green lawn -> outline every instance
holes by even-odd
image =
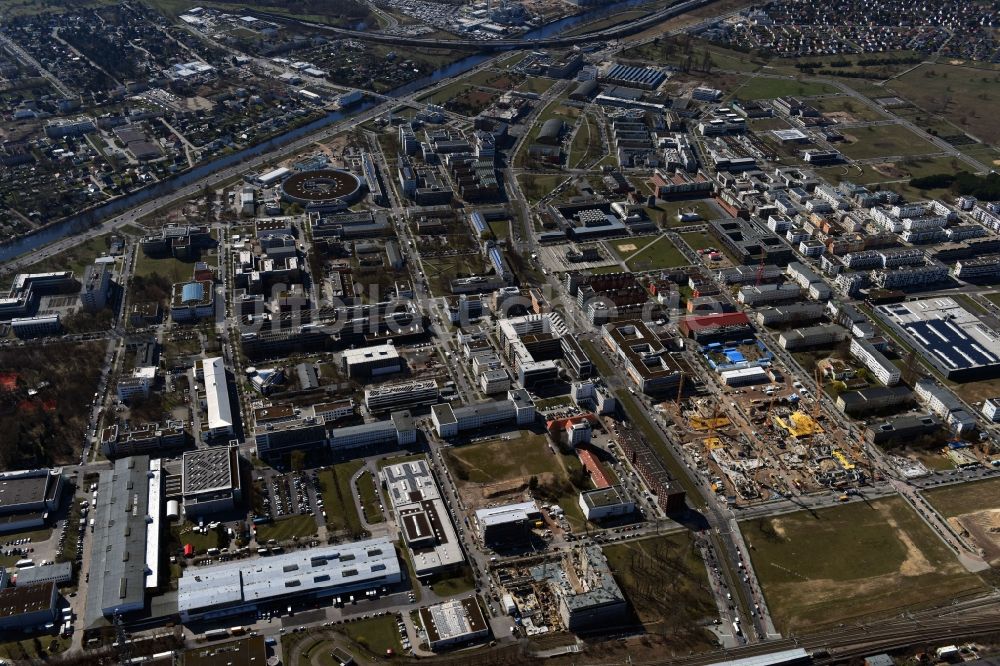
[[[989,294],[985,294],[985,298],[993,303],[998,306],[1000,306],[1000,293],[991,293]]]
[[[601,376],[608,377],[613,375],[614,371],[607,359],[608,352],[606,347],[602,343],[599,347],[588,340],[580,340],[579,342],[589,358],[594,362]]]
[[[397,552],[403,560],[411,586],[416,601],[419,602],[422,596],[421,587],[417,580],[409,549],[402,540],[394,542]]]
[[[313,516],[303,515],[295,515],[281,518],[271,523],[264,524],[257,527],[256,539],[259,544],[272,539],[280,543],[296,538],[304,538],[313,536],[318,533],[316,521]]]
[[[565,395],[561,395],[551,398],[543,399],[535,401],[536,409],[540,411],[558,408],[559,407],[569,407],[573,405],[572,397]]]
[[[518,89],[524,92],[528,92],[540,94],[544,93],[557,82],[553,79],[532,76],[527,78],[524,82],[517,86]]]
[[[542,175],[528,174],[517,175],[519,185],[529,202],[534,203],[551,194],[558,185],[567,179],[567,175],[557,174],[548,174]]]
[[[901,498],[893,497],[866,503],[861,502],[810,512],[801,512],[740,523],[757,573],[777,628],[783,633],[804,631],[817,626],[854,621],[863,617],[895,615],[905,608],[928,605],[974,591],[982,587],[982,581],[965,570],[945,544]]]
[[[461,569],[446,577],[437,578],[429,585],[436,595],[442,598],[460,594],[475,589],[476,583],[471,569],[468,565],[464,565]]]
[[[483,273],[484,267],[484,261],[480,254],[462,254],[446,257],[422,259],[427,282],[430,289],[436,296],[451,295],[451,281],[457,277]]]
[[[523,431],[520,436],[512,432],[513,439],[501,439],[445,449],[445,458],[459,482],[487,484],[522,478],[526,481],[529,476],[549,474],[558,476],[565,474],[565,466],[569,460],[578,461],[575,456],[562,456],[551,451],[545,436]]]
[[[492,221],[487,224],[496,239],[499,240],[507,239],[510,234],[510,226],[508,221],[504,220]]]
[[[366,521],[371,524],[383,522],[386,519],[381,508],[380,510],[380,501],[374,478],[370,472],[364,472],[358,479],[357,484]]]
[[[350,481],[351,477],[363,466],[363,461],[348,461],[323,470],[319,474],[319,481],[325,510],[327,514],[327,526],[332,531],[346,531],[350,534],[361,534],[362,526],[353,497]]]
[[[872,126],[847,128],[842,132],[849,141],[838,144],[838,148],[845,156],[855,159],[866,159],[887,156],[907,156],[940,152],[937,148],[902,125]]]
[[[625,262],[631,271],[639,272],[687,265],[690,263],[685,257],[666,236],[658,235],[617,240],[609,242],[614,253]]]
[[[383,658],[390,649],[397,654],[402,654],[402,648],[399,631],[396,624],[397,619],[394,614],[388,614],[383,616],[346,623],[342,626],[342,630],[352,641],[372,654]]]
[[[590,123],[588,117],[584,115],[584,119],[573,136],[571,143],[568,161],[569,166],[573,168],[580,166],[586,161],[590,159],[591,149],[596,139],[598,147],[601,141],[596,136],[593,140]]]
[[[168,279],[172,283],[187,282],[192,280],[195,261],[186,262],[173,257],[157,258],[149,257],[140,251],[135,262],[135,275],[145,277],[156,274]]]
[[[749,54],[716,46],[700,39],[692,39],[691,62],[693,66],[700,67],[707,55],[712,67],[739,72],[751,72],[759,70],[766,61],[762,59],[751,58]],[[663,36],[652,42],[631,48],[623,53],[624,58],[636,58],[650,61],[659,65],[665,64],[677,66],[683,65],[687,57],[684,47],[677,43],[681,38]]]
[[[838,92],[836,88],[823,83],[756,77],[752,77],[734,91],[732,97],[744,100],[752,100],[771,99],[788,96],[808,96],[826,94]]]
[[[667,632],[692,639],[708,640],[708,636],[700,630],[700,623],[718,616],[717,609],[713,601],[705,566],[700,554],[694,546],[690,531],[605,546],[604,551],[616,580],[629,601],[637,618],[650,632],[659,633]]]
[[[681,222],[678,218],[679,212],[694,212],[701,216],[702,220],[716,219],[720,215],[704,200],[683,200],[681,201],[661,201],[654,207],[645,207],[646,214],[662,228],[673,228],[687,226],[700,222]]]

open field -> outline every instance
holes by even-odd
[[[770,78],[752,77],[734,91],[732,96],[739,99],[746,100],[772,99],[787,96],[796,96],[800,97],[833,93],[838,92],[836,88],[823,83]]]
[[[856,127],[844,129],[843,134],[849,141],[839,144],[838,148],[845,156],[855,159],[866,159],[885,156],[906,156],[941,152],[937,148],[901,125],[883,125],[879,126]]]
[[[187,262],[173,257],[155,258],[147,256],[140,251],[136,259],[134,275],[141,277],[146,277],[157,274],[167,279],[172,283],[185,282],[192,280],[195,261]]]
[[[462,276],[466,276],[482,272],[484,263],[480,255],[465,254],[446,257],[430,258],[422,260],[428,285],[435,296],[442,296],[451,294],[450,285],[451,280]]]
[[[986,293],[985,298],[993,303],[999,307],[1000,307],[1000,293],[992,293],[987,295]]]
[[[686,258],[666,236],[657,235],[611,241],[608,243],[615,254],[626,263],[630,270],[639,272],[686,265],[690,263]]]
[[[402,654],[402,646],[400,640],[400,635],[396,623],[396,615],[388,614],[383,616],[346,623],[342,627],[343,632],[357,645],[367,650],[373,655],[384,656],[390,648],[397,654]]]
[[[969,540],[981,549],[984,559],[994,566],[1000,565],[1000,479],[989,480],[958,484],[926,491],[924,496],[948,521],[952,528],[961,534],[965,534]]]
[[[699,624],[718,615],[712,598],[706,568],[699,552],[694,546],[690,532],[681,532],[604,547],[604,551],[616,580],[629,601],[636,618],[650,633],[668,633],[691,645],[709,646],[715,643]]]
[[[599,143],[599,137],[592,137],[592,131],[588,117],[584,116],[583,120],[574,134],[571,142],[569,156],[567,160],[570,167],[575,168],[581,166],[591,158],[591,150],[594,145],[595,140]]]
[[[751,557],[777,627],[783,633],[843,622],[852,622],[863,617],[895,614],[906,608],[929,605],[980,589],[983,581],[965,570],[945,544],[901,498],[893,497],[866,503],[860,502],[813,512],[802,512],[743,522],[741,528],[750,548]],[[836,556],[816,557],[818,548]]]
[[[537,202],[549,194],[561,183],[568,177],[561,174],[546,174],[542,175],[528,174],[522,174],[517,176],[519,184],[526,198],[532,203]]]
[[[706,200],[696,199],[691,200],[671,201],[661,201],[654,207],[645,207],[646,214],[660,226],[665,228],[688,226],[698,222],[680,222],[677,215],[681,212],[694,212],[701,216],[702,220],[716,219],[721,216]]]
[[[527,77],[524,82],[517,86],[517,89],[524,92],[543,94],[556,83],[555,79],[531,76],[533,77]]]
[[[851,97],[845,96],[821,98],[812,101],[811,105],[818,109],[821,113],[827,113],[844,114],[850,118],[849,122],[860,121],[870,121],[883,119],[885,116],[871,107]]]
[[[330,469],[324,469],[319,474],[319,479],[324,508],[327,513],[327,526],[332,531],[346,531],[350,534],[360,534],[362,527],[354,501],[350,480],[363,464],[363,461],[351,461],[335,465]]]
[[[874,185],[881,184],[885,188],[895,189],[905,196],[916,198],[939,197],[949,193],[947,189],[920,190],[909,185],[909,179],[940,173],[955,173],[962,170],[968,170],[968,166],[955,157],[934,157],[930,158],[910,157],[892,163],[880,164],[851,164],[815,169],[823,177],[836,183],[846,180],[863,185]]]
[[[650,14],[649,10],[641,10],[635,10],[618,12],[609,17],[595,21],[578,25],[566,31],[562,34],[566,36],[570,36],[603,30],[624,24],[631,21],[637,20]]]
[[[691,61],[693,66],[700,67],[705,62],[706,54],[712,67],[725,70],[740,72],[753,72],[758,70],[766,63],[765,59],[753,58],[749,55],[738,51],[721,47],[699,39],[691,39]],[[657,41],[634,47],[622,53],[624,58],[648,60],[660,64],[679,66],[683,64],[687,57],[684,45],[685,37],[662,37]]]
[[[208,530],[204,533],[197,532],[195,525],[188,523],[171,525],[169,533],[169,550],[174,552],[189,543],[197,554],[203,554],[210,548],[218,548],[222,546],[222,538],[216,530]]]
[[[264,524],[257,527],[256,539],[259,543],[273,539],[279,543],[297,538],[311,537],[318,533],[316,521],[313,516],[305,515],[294,515],[280,518],[271,523]]]
[[[923,64],[886,84],[886,90],[912,102],[926,111],[946,118],[982,141],[993,144],[1000,142],[1000,116],[990,110],[1000,99],[1000,71],[983,68],[942,64],[927,65]]]

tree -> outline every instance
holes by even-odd
[[[539,482],[537,476],[533,475],[529,479],[528,484],[528,488],[532,491],[537,490]]]
[[[305,467],[305,453],[301,450],[294,450],[290,455],[290,465],[292,470],[296,472],[302,471]]]

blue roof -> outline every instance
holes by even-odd
[[[202,284],[196,282],[192,282],[184,285],[182,288],[181,299],[183,303],[196,302],[201,301],[204,297],[204,288]]]

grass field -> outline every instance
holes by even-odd
[[[590,121],[585,115],[583,120],[573,136],[567,161],[570,167],[575,168],[581,165],[590,158],[593,142]]]
[[[391,649],[397,654],[402,654],[402,646],[400,640],[400,635],[396,623],[396,615],[388,614],[383,616],[346,623],[341,627],[345,633],[355,644],[382,658]]]
[[[542,175],[530,174],[522,174],[517,176],[518,182],[526,198],[532,203],[536,203],[549,194],[561,183],[568,177],[561,174],[546,174]]]
[[[187,262],[173,257],[155,258],[147,256],[140,251],[137,256],[135,264],[135,276],[147,277],[154,274],[158,274],[173,283],[192,281],[195,261]]]
[[[705,200],[684,200],[682,201],[666,201],[660,202],[654,207],[644,207],[646,214],[661,227],[672,228],[697,224],[697,222],[679,222],[678,217],[679,212],[694,212],[701,216],[702,220],[714,219],[720,216]]]
[[[256,539],[259,543],[273,539],[279,543],[296,538],[303,538],[313,536],[318,533],[316,521],[313,516],[305,515],[295,515],[281,518],[273,522],[258,526]]]
[[[946,118],[986,143],[1000,143],[1000,115],[990,111],[1000,99],[1000,71],[982,68],[941,64],[928,65],[924,64],[887,83],[886,90],[912,102],[927,112]]]
[[[931,158],[909,157],[896,162],[887,167],[876,168],[872,165],[861,165],[853,164],[815,169],[826,178],[838,184],[845,180],[864,185],[883,184],[883,188],[892,188],[904,195],[914,198],[937,198],[949,193],[947,189],[920,190],[909,185],[909,179],[940,173],[953,173],[963,170],[968,170],[968,166],[955,157],[935,157]]]
[[[816,99],[811,102],[811,105],[818,109],[822,113],[845,113],[851,115],[855,121],[870,121],[883,119],[885,116],[878,111],[854,98],[845,95],[840,97],[832,97]]]
[[[350,482],[351,477],[363,466],[363,461],[352,461],[338,464],[329,469],[322,470],[319,474],[319,479],[324,506],[327,516],[327,524],[329,529],[333,531],[346,531],[350,534],[357,534],[361,532],[362,528],[354,500]]]
[[[436,579],[432,582],[430,586],[434,593],[443,598],[463,593],[475,589],[476,583],[471,568],[467,565],[463,565],[463,567],[449,576]]]
[[[842,132],[849,142],[839,144],[838,149],[845,155],[854,159],[866,159],[885,156],[903,156],[925,154],[939,152],[937,148],[901,125],[872,126],[848,128]]]
[[[749,79],[735,90],[731,96],[744,100],[751,100],[770,99],[787,96],[808,96],[834,93],[839,91],[835,88],[824,83],[754,77]]]
[[[481,273],[483,269],[483,261],[481,255],[458,255],[447,257],[422,259],[422,263],[426,274],[428,285],[435,296],[443,296],[451,294],[450,282],[457,277]]]
[[[658,235],[610,241],[609,244],[613,252],[626,263],[630,270],[639,272],[688,265],[690,263],[686,258],[666,236]]]
[[[985,298],[993,303],[999,307],[1000,307],[1000,293],[992,293],[987,295],[986,293]]]
[[[371,524],[379,523],[384,521],[385,517],[380,506],[381,504],[373,475],[369,472],[365,472],[358,479],[357,484],[366,521]]]
[[[637,618],[651,633],[668,633],[697,642],[710,640],[708,636],[699,626],[702,621],[717,617],[717,610],[712,598],[706,569],[699,552],[695,549],[689,531],[604,547],[604,551],[616,580],[628,599]]]
[[[983,581],[965,570],[944,543],[901,498],[893,497],[866,503],[855,503],[814,512],[802,512],[744,522],[740,525],[750,548],[751,557],[777,627],[783,633],[856,620],[865,617],[896,614],[905,608],[930,605],[981,588]]]
[[[713,45],[701,40],[692,40],[691,61],[695,66],[700,66],[707,55],[714,67],[737,72],[753,72],[759,70],[765,61],[761,59],[753,59],[747,54]],[[683,47],[670,38],[661,38],[656,41],[631,48],[623,53],[624,58],[637,58],[677,66],[682,65],[687,57]]]
[[[555,84],[555,79],[552,79],[540,77],[527,77],[524,82],[517,86],[517,89],[521,91],[540,94],[544,93]]]
[[[602,30],[617,26],[647,16],[650,12],[647,10],[634,10],[619,12],[609,17],[600,20],[582,24],[574,27],[562,33],[565,36],[570,36]]]
[[[1000,479],[990,479],[988,480],[957,484],[929,490],[923,493],[928,502],[944,517],[949,518],[975,511],[1000,508]]]
[[[509,480],[534,476],[552,475],[557,477],[564,476],[571,466],[580,466],[576,456],[563,456],[552,452],[545,436],[523,431],[520,436],[507,440],[500,439],[445,449],[445,458],[455,475],[461,482],[481,484],[496,483]]]
[[[176,544],[175,548],[179,548],[186,544],[190,544],[193,547],[196,554],[203,554],[210,548],[218,548],[221,544],[221,540],[219,534],[214,530],[208,530],[203,534],[194,530],[194,525],[188,523],[171,526],[170,531],[171,543]]]

